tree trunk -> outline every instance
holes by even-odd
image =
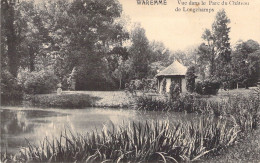
[[[119,84],[119,90],[121,90],[122,83],[122,79],[120,77],[120,84],[119,82],[120,86]]]
[[[31,72],[35,70],[34,61],[34,51],[33,47],[30,46],[29,49],[29,63],[30,61],[29,66],[31,67],[29,67]]]
[[[14,22],[14,9],[13,4],[4,4],[7,5],[4,12],[5,12],[4,16],[6,16],[5,21],[7,41],[7,45],[8,49],[7,51],[8,59],[8,68],[10,73],[15,77],[17,77],[18,70],[19,66],[19,60],[17,52],[17,42],[15,33]]]

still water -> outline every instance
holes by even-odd
[[[3,107],[0,109],[1,119],[1,152],[7,150],[8,153],[14,153],[18,151],[20,147],[27,145],[26,138],[32,145],[38,145],[45,137],[52,138],[59,137],[60,134],[66,130],[70,130],[73,133],[79,133],[83,134],[95,130],[101,130],[105,127],[111,127],[112,122],[116,127],[133,121],[137,122],[154,121],[162,121],[167,120],[174,122],[190,120],[198,118],[195,114],[187,114],[172,112],[139,111],[126,109],[92,108],[78,109],[36,108],[12,107]]]

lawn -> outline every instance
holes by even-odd
[[[254,89],[258,88],[256,87],[250,87],[249,89],[239,88],[241,89],[226,90],[228,91],[223,90],[219,90],[217,95],[213,95],[205,96],[205,98],[207,98],[209,100],[219,101],[223,100],[227,100],[229,97],[241,95],[245,96],[249,96],[250,93],[254,92]]]
[[[76,93],[72,94],[66,94],[64,93],[59,95],[55,93],[51,93],[53,94],[44,94],[30,95],[26,96],[24,102],[22,103],[26,106],[30,105],[34,106],[45,107],[66,108],[71,108],[69,109],[75,108],[93,107],[96,103],[96,101],[100,100],[100,98],[91,96],[87,94]]]
[[[74,107],[72,108],[79,107],[112,107],[116,108],[123,107],[128,107],[131,102],[132,98],[128,98],[130,97],[124,92],[126,91],[63,91],[61,95],[57,95],[56,93],[50,94],[35,95],[31,97],[33,97],[33,101],[35,105],[50,107],[67,107],[65,108]],[[227,99],[230,97],[243,94],[243,96],[248,96],[251,91],[252,93],[254,88],[249,88],[251,89],[238,89],[226,91],[222,90],[219,91],[217,95],[206,96],[202,96],[207,100],[220,101]],[[140,92],[137,93],[141,96]]]
[[[76,94],[89,95],[90,97],[94,97],[100,100],[96,100],[94,105],[92,106],[103,107],[123,107],[128,105],[130,101],[127,95],[124,91],[64,91],[63,94]]]
[[[80,94],[85,95],[89,95],[90,97],[94,97],[97,99],[93,105],[93,106],[102,107],[127,107],[131,100],[127,94],[126,95],[125,91],[63,91],[63,94],[68,94],[73,95],[77,94],[78,95]],[[239,95],[243,94],[243,96],[247,96],[256,88],[245,89],[241,88],[243,89],[237,89],[225,91],[226,90],[219,90],[218,94],[217,95],[205,96],[204,97],[209,100],[219,101],[224,100],[229,98],[227,97]],[[139,92],[138,92],[139,94],[141,93]]]

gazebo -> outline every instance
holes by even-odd
[[[186,67],[180,63],[176,60],[169,66],[157,74],[156,76],[158,83],[158,89],[161,94],[163,90],[163,86],[164,80],[166,80],[165,91],[168,92],[170,91],[170,86],[172,82],[178,83],[180,86],[181,92],[186,92],[186,83],[185,76],[187,69],[187,67]]]

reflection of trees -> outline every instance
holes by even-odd
[[[26,117],[26,113],[22,111],[17,111],[13,112],[8,110],[3,110],[1,114],[1,133],[4,134],[17,134],[29,132],[31,131],[33,127],[32,125],[28,125],[28,121]]]

